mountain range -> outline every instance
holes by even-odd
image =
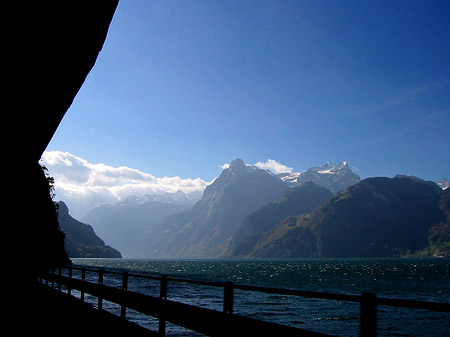
[[[58,221],[61,228],[65,235],[65,249],[69,257],[74,258],[87,258],[91,257],[104,258],[118,258],[122,257],[120,252],[109,246],[105,245],[104,241],[97,236],[92,227],[92,226],[82,223],[70,216],[68,207],[64,202],[60,201],[57,205],[58,211]]]
[[[309,213],[333,196],[331,192],[325,188],[319,186],[313,182],[309,181],[299,186],[286,190],[281,197],[246,216],[242,221],[238,229],[231,239],[228,245],[227,250],[224,254],[224,257],[230,256],[235,257],[245,257],[250,255],[258,241],[265,236],[267,232],[271,230],[286,217],[300,214]]]
[[[358,183],[361,179],[358,175],[353,172],[346,161],[344,161],[336,165],[334,165],[328,162],[323,166],[317,167],[313,167],[303,172],[283,173],[278,176],[291,187],[297,186],[309,181],[313,182],[320,186],[326,188],[335,194],[354,184]]]
[[[151,227],[169,215],[182,211],[194,205],[195,200],[188,196],[182,190],[175,193],[167,193],[160,195],[146,195],[142,197],[131,196],[127,198],[122,202],[100,206],[90,211],[82,221],[94,225],[96,231],[104,240],[118,249],[126,256],[131,256],[135,253],[136,245],[140,236],[144,233]]]
[[[169,216],[157,225],[150,228],[140,241],[140,249],[144,256],[157,257],[185,257],[198,258],[217,257],[225,248],[224,244],[236,231],[243,217],[279,197],[287,189],[287,185],[275,175],[265,170],[260,169],[254,166],[245,165],[241,159],[236,159],[230,163],[229,167],[225,169],[217,179],[205,189],[202,199],[191,208],[183,212]]]
[[[91,224],[105,241],[121,250],[124,256],[162,258],[275,257],[393,256],[412,254],[446,255],[448,229],[444,225],[445,212],[440,206],[443,190],[433,182],[426,182],[418,178],[401,175],[391,178],[370,178],[362,180],[352,171],[347,162],[334,165],[328,163],[321,167],[315,167],[300,173],[276,174],[245,163],[240,159],[235,159],[204,191],[202,198],[196,202],[187,199],[182,192],[155,200],[149,197],[131,197],[120,203],[100,207],[90,212],[84,221]]]
[[[277,175],[252,165],[245,164],[241,159],[235,159],[205,191],[202,198],[192,208],[180,213],[169,216],[156,225],[151,227],[147,233],[141,237],[137,252],[139,256],[154,257],[167,257],[212,258],[233,256],[237,253],[244,255],[244,251],[251,249],[251,244],[262,234],[287,216],[311,211],[333,195],[328,189],[318,185],[332,186],[334,191],[347,187],[345,181],[352,183],[361,179],[351,171],[346,161],[336,166],[327,163],[324,167],[311,169],[302,174],[296,174],[295,179],[286,179],[287,175]],[[307,176],[313,177],[316,183],[308,182]],[[254,222],[263,218],[263,222]]]
[[[277,225],[256,243],[254,248],[247,256],[252,257],[386,257],[407,255],[417,253],[430,246],[431,234],[433,230],[437,235],[435,241],[450,233],[445,228],[445,215],[440,207],[444,193],[435,183],[421,181],[412,177],[399,176],[394,178],[368,178],[329,199],[310,213],[286,218]],[[442,233],[437,234],[441,229]]]

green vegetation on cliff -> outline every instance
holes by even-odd
[[[429,246],[422,250],[416,253],[415,256],[447,257],[450,257],[450,188],[447,188],[442,192],[440,204],[440,208],[444,213],[446,217],[445,220],[432,227],[430,230],[430,234],[428,239],[429,243]]]
[[[310,212],[334,195],[325,188],[319,186],[312,182],[307,182],[299,186],[286,190],[281,197],[245,217],[242,222],[238,230],[231,240],[228,250],[228,255],[235,256],[242,256],[253,255],[256,243],[269,231],[276,227],[282,220],[288,217]],[[282,241],[276,244],[283,246]],[[287,250],[291,251],[291,248],[286,246]]]
[[[447,255],[449,238],[448,215],[448,192],[442,190],[435,184],[414,178],[400,176],[395,178],[368,178],[338,194],[307,215],[302,215],[285,219],[281,223],[258,240],[249,256],[258,257],[381,257],[401,256],[418,253],[429,255]],[[444,215],[447,214],[447,223]]]

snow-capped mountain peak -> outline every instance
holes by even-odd
[[[336,193],[343,190],[352,185],[357,183],[361,180],[359,176],[353,172],[349,166],[347,161],[343,161],[340,163],[335,165],[329,162],[322,166],[317,167],[313,167],[303,172],[284,173],[279,175],[282,180],[292,187],[297,186],[308,181],[312,181],[318,185],[329,189],[331,192]]]
[[[179,189],[177,192],[173,193],[165,192],[167,193],[153,194],[147,194],[143,196],[137,196],[133,195],[129,196],[121,202],[117,203],[113,205],[120,206],[138,206],[148,202],[153,202],[170,203],[179,205],[188,204],[186,205],[192,204],[199,200],[202,196],[200,194],[194,195],[196,194],[188,195]]]
[[[440,187],[444,190],[448,188],[449,188],[450,184],[450,180],[445,178],[442,179],[442,180],[437,183]]]

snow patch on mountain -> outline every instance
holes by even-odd
[[[437,183],[443,190],[447,189],[450,185],[450,180],[445,178],[442,179],[442,180]]]
[[[188,195],[180,190],[174,193],[149,194],[142,196],[138,196],[132,195],[128,197],[122,202],[117,203],[116,205],[132,206],[136,206],[141,205],[148,202],[154,202],[169,203],[179,205],[187,204],[185,205],[193,204],[197,201],[201,199],[201,193]]]
[[[352,171],[347,161],[343,161],[340,163],[335,165],[329,162],[322,166],[314,167],[302,172],[283,173],[279,174],[280,178],[292,188],[308,181],[312,181],[318,185],[327,188],[333,193],[337,193],[361,181],[360,177]]]

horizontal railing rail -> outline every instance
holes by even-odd
[[[58,273],[52,272],[41,276],[47,283],[51,282],[54,288],[56,282],[60,291],[63,284],[66,288],[69,295],[73,289],[80,291],[80,297],[83,301],[86,293],[98,298],[98,309],[103,310],[103,299],[121,305],[121,317],[126,318],[126,308],[132,309],[142,313],[159,319],[159,335],[165,335],[166,321],[209,336],[263,334],[269,335],[272,333],[285,336],[331,336],[328,335],[233,314],[234,298],[234,290],[250,291],[281,295],[359,303],[360,307],[360,336],[376,336],[377,326],[377,306],[386,306],[435,311],[440,312],[450,312],[450,303],[442,303],[377,297],[374,293],[364,293],[360,295],[353,295],[256,286],[237,284],[230,282],[215,282],[171,277],[160,275],[141,274],[75,266],[68,266],[67,276],[62,275],[62,269]],[[173,301],[167,299],[167,288],[168,282],[182,283],[196,285],[223,288],[223,311],[219,311]],[[159,281],[160,285],[159,297],[152,296],[127,290],[129,277],[142,278]],[[105,274],[122,276],[121,288],[103,285]],[[86,272],[98,273],[98,279],[96,283],[86,281]],[[73,278],[73,270],[81,271],[81,279]]]

